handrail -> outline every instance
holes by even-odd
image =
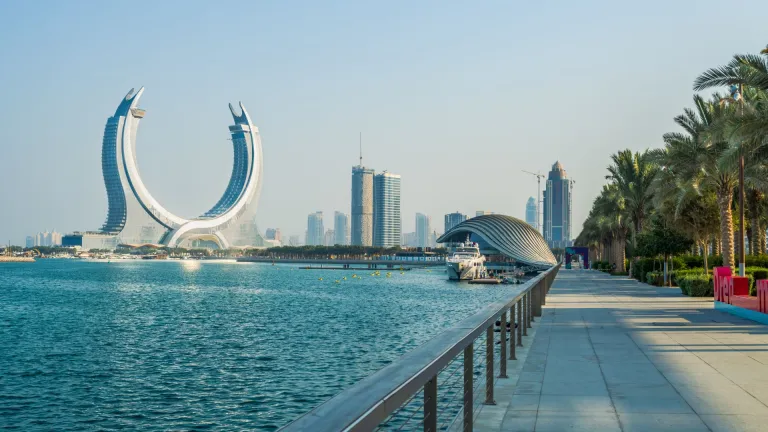
[[[526,335],[534,316],[541,316],[541,305],[561,265],[557,265],[520,286],[511,297],[495,302],[405,354],[397,360],[358,382],[281,429],[285,432],[303,431],[324,432],[373,430],[423,388],[425,393],[424,414],[424,430],[436,430],[437,377],[440,371],[451,363],[460,353],[464,352],[465,389],[471,394],[464,394],[464,430],[472,430],[472,377],[465,374],[473,374],[472,351],[475,341],[486,332],[487,340],[486,370],[493,371],[494,336],[493,327],[501,316],[501,377],[506,377],[506,317],[508,310],[513,324],[516,309],[519,326],[510,325],[509,359],[515,359],[515,332],[517,332],[517,346],[522,346],[522,336]],[[491,379],[490,389],[486,385],[486,402],[493,403],[493,373],[485,376]],[[431,394],[432,404],[427,403],[428,394]],[[433,416],[429,422],[434,427],[428,427],[428,416]],[[467,379],[471,383],[468,390],[466,386]]]

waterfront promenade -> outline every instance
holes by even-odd
[[[508,362],[509,379],[498,379],[495,394],[496,405],[483,405],[475,420],[474,431],[680,431],[764,431],[768,426],[768,327],[715,310],[711,299],[683,297],[678,288],[659,288],[594,271],[561,270],[547,298],[542,317],[537,319],[525,341],[525,358]]]

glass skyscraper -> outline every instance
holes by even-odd
[[[350,245],[350,238],[349,215],[345,214],[346,213],[336,211],[334,217],[334,234],[335,232],[334,244],[341,245]]]
[[[401,241],[401,216],[400,209],[401,187],[401,176],[384,171],[383,173],[374,176],[373,189],[373,205],[374,209],[373,216],[373,246],[390,247],[399,246]]]
[[[530,197],[527,202],[526,206],[525,217],[526,222],[533,227],[538,230],[539,229],[538,224],[538,219],[536,201],[533,197]]]
[[[462,222],[466,221],[468,216],[458,212],[446,214],[444,218],[444,232],[448,232],[452,228]]]
[[[571,245],[571,199],[570,188],[571,184],[562,165],[557,161],[549,172],[544,193],[544,225],[543,236],[551,248],[563,248]]]
[[[351,245],[369,246],[373,245],[373,241],[374,185],[374,170],[360,165],[352,167],[351,208]]]
[[[431,244],[430,237],[432,232],[431,227],[431,218],[427,215],[420,213],[416,213],[416,233],[416,247],[429,247],[434,246]]]
[[[308,215],[307,224],[307,231],[305,245],[325,245],[325,231],[323,221],[323,215],[322,210]]]

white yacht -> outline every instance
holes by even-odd
[[[485,277],[486,271],[484,264],[485,258],[480,252],[477,244],[471,243],[468,246],[462,243],[455,248],[452,255],[446,259],[448,275],[450,280],[470,280]]]

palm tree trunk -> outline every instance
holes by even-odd
[[[750,245],[749,249],[750,255],[754,256],[759,255],[759,240],[758,236],[759,232],[757,217],[753,216],[750,222],[751,227],[750,228]]]
[[[718,192],[717,197],[718,206],[720,211],[720,232],[723,260],[723,266],[734,268],[734,237],[733,216],[731,210],[731,205],[733,198],[733,191],[729,189],[730,190]]]
[[[703,242],[702,240],[703,254],[703,261],[705,273],[706,275],[708,272],[708,259],[707,242],[705,239]]]

